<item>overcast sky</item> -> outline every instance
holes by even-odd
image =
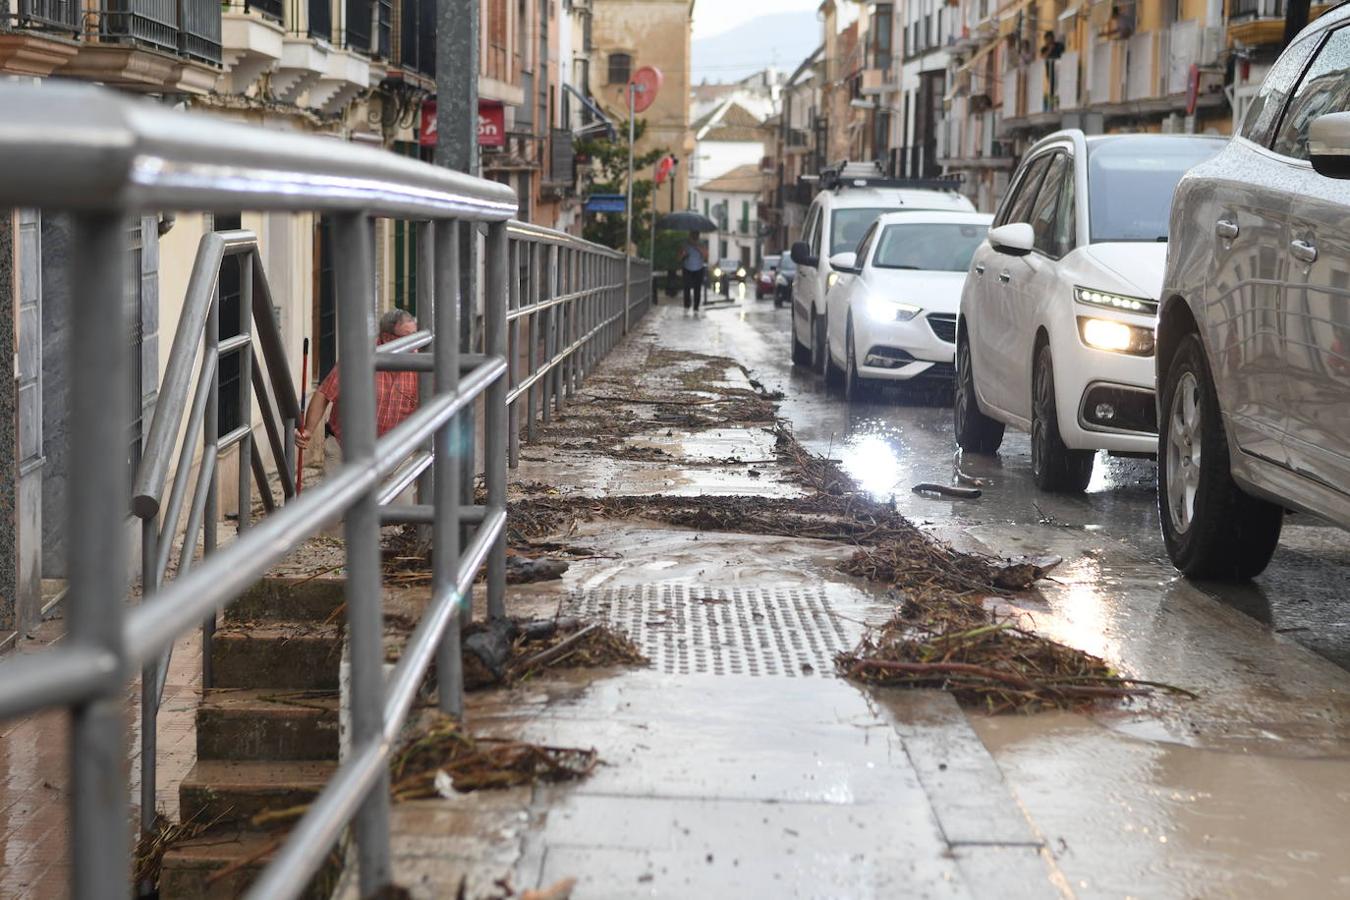
[[[694,13],[693,34],[694,39],[712,36],[742,24],[759,16],[782,12],[813,11],[819,6],[820,0],[696,0]]]

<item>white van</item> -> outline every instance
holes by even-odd
[[[904,210],[930,210],[973,212],[976,207],[956,190],[957,182],[945,179],[888,179],[880,176],[871,165],[842,164],[821,173],[822,189],[812,202],[803,226],[803,239],[793,244],[790,255],[799,268],[792,287],[792,362],[824,374],[827,360],[826,337],[828,332],[825,299],[828,288],[838,276],[832,270],[828,258],[843,251],[856,251],[861,238],[882,213]]]

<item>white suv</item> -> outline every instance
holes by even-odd
[[[828,290],[838,277],[828,259],[841,252],[856,251],[862,237],[881,214],[901,210],[933,210],[973,212],[975,207],[968,199],[954,190],[955,183],[931,179],[885,179],[874,174],[859,173],[854,166],[841,166],[836,170],[822,175],[822,189],[811,204],[803,226],[803,239],[793,244],[790,254],[798,268],[792,287],[792,361],[798,365],[809,365],[817,372],[825,374],[828,355],[826,350],[827,320],[825,300]]]
[[[1150,456],[1157,451],[1154,361],[1154,329],[1167,248],[1168,213],[1175,184],[1188,169],[1213,157],[1226,143],[1218,138],[1140,134],[1092,137],[1075,130],[1055,133],[1034,145],[1018,170],[983,245],[975,252],[962,296],[957,334],[956,438],[963,450],[992,453],[1000,445],[1006,423],[1031,433],[1034,481],[1043,490],[1081,492],[1088,486],[1097,449]]]

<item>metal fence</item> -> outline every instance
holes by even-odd
[[[583,377],[649,303],[647,265],[555,232],[508,221],[517,204],[510,189],[366,147],[262,130],[131,102],[92,88],[0,84],[0,205],[73,212],[70,428],[68,639],[52,649],[0,662],[0,717],[63,706],[71,709],[71,840],[74,897],[124,896],[130,852],[125,801],[123,696],[140,668],[156,669],[175,640],[211,619],[322,525],[343,518],[346,540],[346,626],[350,664],[351,745],[344,761],[251,890],[255,897],[297,897],[351,823],[363,897],[390,883],[388,759],[432,658],[441,674],[438,702],[447,712],[462,713],[459,630],[478,571],[486,564],[489,615],[505,615],[506,468],[518,444],[522,412],[528,437],[537,421],[561,410]],[[333,217],[343,415],[343,466],[129,608],[125,523],[131,500],[117,447],[132,413],[126,390],[131,355],[122,341],[127,310],[117,293],[124,280],[126,215],[161,210],[319,211]],[[388,680],[383,673],[379,526],[389,520],[428,522],[432,528],[433,596]],[[371,216],[421,221],[426,331],[375,349]],[[376,440],[374,376],[377,368],[422,371],[432,383],[416,413]],[[481,340],[461,341],[461,317],[475,316],[478,297],[461,290],[461,272],[473,270],[460,251],[486,228]],[[399,469],[422,482],[421,502],[390,517],[379,504],[402,486],[386,482]],[[465,484],[477,469],[470,427],[482,437],[487,502],[476,505]],[[247,235],[219,235],[221,254],[232,247],[256,263]],[[139,481],[140,499],[163,492],[166,474]],[[166,380],[165,389],[183,409],[189,392]],[[277,415],[285,420],[299,411],[283,399]],[[147,453],[164,446],[151,429]],[[269,352],[255,316],[253,337]],[[241,473],[240,501],[247,501],[247,474]],[[465,524],[478,525],[466,542],[460,532]]]
[[[17,24],[21,27],[45,27],[77,34],[82,30],[82,10],[78,0],[19,0]]]

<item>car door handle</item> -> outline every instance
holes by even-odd
[[[974,270],[977,275],[983,275],[986,268],[984,264],[978,264],[974,266]]]
[[[1221,238],[1229,240],[1235,239],[1239,234],[1239,228],[1237,224],[1231,221],[1221,219],[1216,222],[1215,230],[1217,235]]]
[[[1009,283],[1011,279],[1010,271],[1004,269],[997,277],[999,282],[1005,284]]]
[[[1300,240],[1292,240],[1289,245],[1291,254],[1296,258],[1304,262],[1309,263],[1315,262],[1318,256],[1318,252],[1316,246],[1306,241]]]

